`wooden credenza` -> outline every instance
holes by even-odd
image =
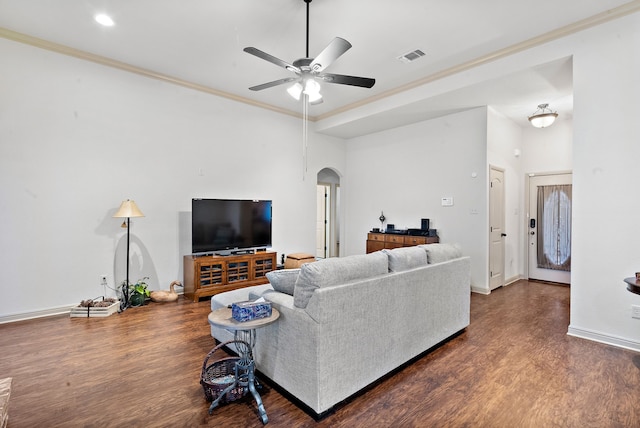
[[[423,244],[439,243],[439,238],[437,237],[418,236],[380,233],[368,233],[366,244],[366,252],[369,253],[385,249],[389,249],[412,246]]]
[[[267,283],[266,273],[276,269],[276,252],[257,252],[253,254],[222,256],[200,256],[188,255],[184,256],[184,296],[196,302],[202,297],[214,295],[223,292],[250,286]]]

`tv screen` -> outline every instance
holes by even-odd
[[[192,253],[206,253],[224,250],[262,248],[271,247],[272,227],[272,202],[267,200],[194,199],[192,201]]]

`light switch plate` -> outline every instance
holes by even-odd
[[[444,206],[452,206],[454,205],[454,201],[453,197],[442,197],[441,200],[441,205]]]

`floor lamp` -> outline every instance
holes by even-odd
[[[113,216],[115,218],[126,218],[126,221],[123,221],[122,227],[127,229],[127,240],[126,263],[126,281],[122,288],[123,300],[120,306],[121,310],[126,309],[129,305],[129,264],[130,258],[129,259],[130,238],[130,218],[135,217],[144,217],[144,215],[133,200],[126,199],[128,200],[123,201],[117,211]]]

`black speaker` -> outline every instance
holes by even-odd
[[[424,230],[429,230],[429,227],[430,223],[429,219],[421,219],[421,229]]]

